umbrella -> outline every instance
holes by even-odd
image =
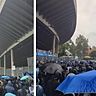
[[[93,59],[89,56],[85,56],[84,59],[84,60],[88,60]]]
[[[33,73],[29,72],[25,72],[23,73],[25,77],[26,75],[29,76],[33,77]]]
[[[27,75],[25,76],[24,76],[19,80],[23,80],[32,79],[32,77]]]
[[[96,93],[96,70],[92,70],[92,71],[85,72],[77,75],[69,76],[58,86],[56,90],[60,91],[64,93]]]
[[[10,93],[6,93],[5,96],[17,96],[14,94]]]
[[[0,78],[3,79],[11,79],[10,76],[1,76]]]
[[[15,76],[10,76],[10,79],[15,79],[17,77]]]
[[[48,65],[47,65],[45,69],[44,68],[44,72],[51,74],[53,74],[58,71],[60,74],[63,70],[61,66],[61,65],[53,63],[52,63]]]

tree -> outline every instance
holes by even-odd
[[[75,45],[73,41],[71,40],[69,40],[69,41],[59,46],[59,56],[66,56],[66,50],[67,50],[71,53],[72,53],[73,56],[75,56]]]
[[[88,47],[88,39],[87,39],[82,35],[78,35],[80,36],[76,38],[76,50],[75,48],[77,56],[81,58],[84,58],[82,57],[86,56],[86,51]]]
[[[91,52],[90,55],[92,58],[96,58],[96,50],[95,50]]]
[[[90,56],[95,59],[96,59],[96,46],[93,46],[91,49]]]
[[[69,40],[69,51],[73,54],[71,55],[75,56],[75,47],[76,47],[73,41],[71,40]]]

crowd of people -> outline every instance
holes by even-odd
[[[34,94],[33,89],[34,91],[33,84],[33,79],[28,80],[30,79],[22,80],[21,81],[19,76],[19,78],[15,77],[8,79],[4,78],[6,79],[2,78],[4,79],[0,79],[0,96],[34,96],[34,95],[33,92]]]
[[[94,69],[95,71],[96,67],[96,62],[93,60],[61,60],[59,61],[52,61],[48,62],[50,61],[46,62],[38,61],[37,63],[37,67],[36,71],[37,75],[37,96],[96,96],[96,94],[94,93],[89,94],[87,93],[83,93],[81,94],[82,93],[73,94],[75,93],[71,94],[65,94],[61,92],[56,90],[56,88],[60,85],[62,81],[64,81],[67,76],[72,75],[76,75],[80,73],[86,72]],[[54,74],[48,73],[43,70],[47,67],[45,66],[49,66],[51,63],[58,64],[62,67],[63,71],[61,72],[59,72],[55,71]]]

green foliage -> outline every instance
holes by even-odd
[[[74,50],[75,52],[75,45],[73,41],[71,40],[69,40],[69,41],[59,46],[59,56],[66,56],[66,54],[65,50],[67,50],[72,53],[73,57],[75,54]]]
[[[85,55],[86,57],[86,50],[88,47],[88,39],[86,39],[83,35],[79,35],[79,37],[77,37],[76,42],[76,53],[78,57],[82,57],[82,59]]]
[[[96,49],[94,52],[93,50],[90,54],[90,55],[92,58],[96,58]]]
[[[67,42],[59,46],[59,56],[66,56],[66,52],[65,51],[66,49],[73,54],[72,55],[72,56],[76,56],[75,55],[81,58],[82,56],[82,59],[85,55],[86,57],[86,51],[88,47],[88,39],[87,39],[82,35],[78,35],[80,36],[76,38],[76,46],[72,40],[70,40]]]

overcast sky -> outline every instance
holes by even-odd
[[[75,41],[76,37],[80,34],[84,35],[87,39],[88,37],[89,43],[89,45],[94,46],[95,45],[96,47],[96,0],[76,0],[77,2],[77,24],[75,32],[72,38],[73,41]]]

